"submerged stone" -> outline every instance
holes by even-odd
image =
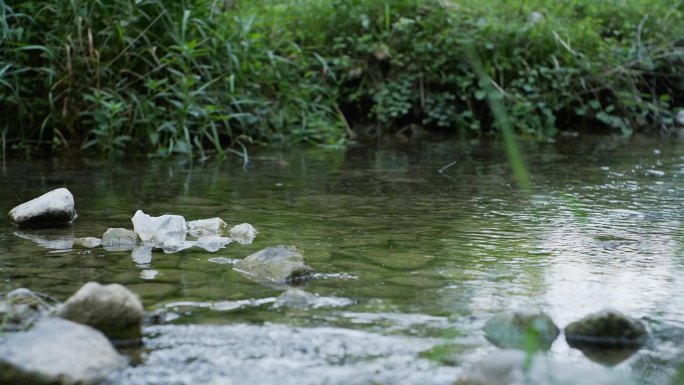
[[[638,346],[643,343],[647,335],[644,325],[638,320],[611,309],[607,309],[589,315],[566,326],[565,331],[566,339],[570,345],[584,343],[611,346]]]
[[[278,296],[274,304],[274,308],[279,308],[284,307],[304,309],[310,308],[331,307],[340,307],[352,305],[356,302],[348,298],[332,297],[322,297],[297,288],[289,288],[279,296]]]
[[[69,190],[65,188],[60,188],[44,194],[34,199],[13,208],[9,213],[9,217],[11,224],[21,227],[52,227],[70,225],[77,217],[73,196]]]
[[[121,285],[117,284],[101,285],[95,282],[89,282],[83,286],[57,310],[57,315],[68,320],[91,326],[101,331],[108,337],[118,343],[131,344],[140,342],[142,336],[142,323],[144,315],[143,305],[136,295]]]
[[[491,342],[498,347],[507,348],[527,349],[532,347],[543,350],[548,350],[555,339],[556,339],[560,331],[551,318],[546,314],[542,312],[532,311],[517,311],[509,313],[495,316],[488,320],[484,327],[485,336]]]
[[[283,284],[290,284],[304,281],[312,278],[315,272],[307,263],[304,257],[298,249],[294,246],[279,245],[266,248],[249,256],[238,262],[234,265],[234,269],[250,278],[262,283]]]
[[[555,362],[542,355],[535,355],[530,358],[526,352],[519,350],[502,350],[484,358],[479,362],[467,368],[457,381],[455,385],[552,385],[556,384],[571,385],[628,385],[633,383],[604,368],[592,368],[576,367],[569,364]]]
[[[125,366],[125,359],[117,353],[112,345],[103,334],[93,328],[57,318],[46,318],[35,325],[31,330],[11,335],[0,344],[0,384],[61,385],[88,385],[101,383],[110,373]]]

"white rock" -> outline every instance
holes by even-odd
[[[9,213],[10,221],[13,225],[24,227],[34,227],[61,226],[71,224],[77,217],[73,196],[69,190],[65,188],[60,188],[49,192],[13,208]]]
[[[209,252],[215,252],[223,248],[227,245],[233,241],[232,238],[225,237],[211,236],[206,236],[198,239],[195,245]]]
[[[191,236],[198,238],[206,236],[218,236],[222,235],[224,230],[227,228],[227,224],[220,218],[216,217],[216,218],[205,219],[201,220],[196,220],[187,222],[188,232]]]
[[[134,230],[143,242],[170,249],[184,242],[188,229],[184,217],[177,215],[164,215],[157,217],[152,217],[139,210],[135,213],[132,219]]]
[[[251,224],[247,223],[243,223],[235,226],[229,230],[229,236],[235,241],[241,244],[251,244],[258,233],[258,232]]]

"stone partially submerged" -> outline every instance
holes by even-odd
[[[566,326],[565,331],[566,340],[570,346],[581,344],[591,344],[607,346],[639,346],[643,343],[647,336],[646,330],[643,324],[638,320],[611,309],[607,309],[585,316],[585,317]]]
[[[137,296],[121,285],[117,284],[102,285],[94,282],[89,282],[83,286],[61,306],[57,310],[57,315],[65,319],[94,327],[119,344],[134,344],[139,343],[142,337],[142,323],[144,315],[143,305]]]
[[[144,213],[139,209],[132,218],[135,233],[139,236],[142,242],[151,244],[157,247],[162,248],[166,251],[177,251],[183,247],[188,229],[184,217],[177,215],[164,215],[157,217],[153,217]]]
[[[560,331],[551,318],[546,313],[535,311],[518,311],[495,316],[488,320],[484,327],[485,337],[496,346],[504,348],[527,349],[532,347],[543,350],[548,350],[555,339],[556,339]]]
[[[123,228],[108,228],[102,236],[101,244],[106,250],[113,251],[126,251],[134,249],[139,242],[139,238],[136,232]]]
[[[148,245],[155,249],[161,249],[167,253],[173,253],[193,247],[198,247],[210,252],[215,252],[225,247],[233,241],[243,244],[250,244],[258,232],[250,224],[244,223],[236,226],[228,231],[229,237],[223,236],[227,225],[222,219],[218,218],[203,219],[186,222],[183,216],[175,215],[164,215],[157,217],[153,217],[138,210],[132,218],[135,232],[144,245]],[[194,236],[196,240],[186,240],[186,235]]]
[[[19,227],[31,227],[35,228],[44,227],[53,227],[70,225],[77,217],[73,196],[69,190],[65,188],[60,188],[44,194],[34,199],[13,208],[9,213],[9,217],[11,224]]]
[[[221,219],[216,217],[207,219],[197,220],[187,222],[188,233],[192,236],[197,238],[213,236],[221,236],[226,228],[227,228],[227,224]]]
[[[251,244],[258,233],[258,232],[251,224],[247,223],[243,223],[233,227],[229,230],[229,234],[230,238],[241,244]]]
[[[30,331],[13,334],[0,343],[0,384],[63,385],[92,385],[101,383],[110,373],[125,366],[126,360],[118,354],[107,338],[101,333],[93,328],[57,318],[47,318],[37,323]]]
[[[294,246],[279,245],[266,248],[249,256],[238,262],[234,265],[234,269],[240,273],[250,278],[262,283],[279,285],[296,283],[308,280],[312,278],[315,272],[307,263],[304,257],[298,249]]]

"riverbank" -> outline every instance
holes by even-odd
[[[684,5],[663,1],[636,0],[595,2],[583,0],[560,4],[546,0],[525,1],[373,0],[360,1],[272,0],[258,4],[200,1],[191,6],[154,1],[96,3],[78,0],[60,5],[44,0],[4,6],[0,19],[4,55],[0,60],[0,141],[4,152],[31,152],[39,148],[54,153],[87,148],[108,153],[140,151],[155,155],[243,152],[244,147],[255,143],[286,144],[305,142],[342,147],[348,140],[399,132],[409,137],[428,132],[451,132],[469,136],[489,135],[497,130],[487,102],[488,93],[503,104],[517,133],[531,138],[553,136],[560,129],[618,132],[627,135],[637,131],[664,133],[675,131],[684,92],[681,79],[684,53],[681,42]]]

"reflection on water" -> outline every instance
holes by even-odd
[[[683,353],[684,331],[684,252],[681,229],[684,201],[679,182],[684,178],[684,143],[652,139],[574,138],[555,143],[525,143],[524,151],[535,190],[530,197],[517,192],[501,146],[490,143],[425,143],[408,147],[350,148],[346,153],[308,150],[254,154],[246,171],[238,160],[189,165],[181,161],[139,161],[59,160],[47,162],[8,162],[3,169],[0,196],[4,210],[51,189],[66,185],[74,194],[80,217],[71,228],[57,232],[20,232],[10,228],[6,218],[0,218],[0,293],[23,286],[64,299],[87,281],[120,282],[140,295],[149,309],[172,309],[173,325],[149,327],[143,364],[118,375],[116,384],[158,383],[153,380],[167,372],[179,385],[231,376],[234,383],[266,383],[297,367],[306,375],[329,373],[330,383],[393,383],[404,374],[407,383],[446,383],[462,366],[495,349],[484,337],[481,328],[492,315],[508,310],[539,309],[549,314],[561,328],[593,311],[611,307],[644,320],[652,335],[645,347],[634,353],[582,351],[569,347],[563,338],[556,339],[548,354],[555,360],[586,366],[607,364],[648,384],[668,384],[674,364]],[[121,251],[72,247],[75,237],[100,236],[108,227],[131,227],[130,218],[138,208],[153,215],[178,214],[189,220],[221,217],[231,226],[248,222],[261,231],[252,245],[231,244],[214,254],[195,248],[171,255],[144,249]],[[234,262],[260,249],[277,244],[299,245],[319,275],[303,289],[317,300],[343,299],[345,304],[313,306],[273,306],[282,292],[247,280],[232,270]],[[212,341],[209,330],[180,324],[221,324],[210,332],[227,336],[239,329],[253,335],[272,334],[251,356],[252,372],[221,368],[214,353],[242,360],[225,349],[244,349],[239,338]],[[302,354],[297,363],[273,352],[299,335],[312,339],[309,348],[333,349],[319,340],[328,336],[357,350],[331,363],[325,354]],[[175,341],[193,352],[204,377],[183,377],[183,372],[194,372],[193,365],[163,352],[165,341]],[[432,362],[419,358],[420,352],[447,344],[451,355]],[[458,367],[443,367],[445,361]]]

